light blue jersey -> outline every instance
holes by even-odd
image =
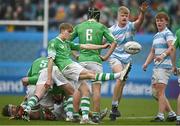
[[[155,49],[155,56],[161,55],[164,52],[168,49],[168,43],[166,42],[170,41],[174,41],[175,38],[174,37],[172,32],[167,28],[164,29],[164,30],[155,34],[153,38],[153,43],[152,47]],[[169,56],[165,58],[162,62],[163,63],[158,64],[160,63],[156,63],[154,64],[155,68],[165,68],[167,69],[172,67],[171,59]]]
[[[133,41],[134,40],[134,36],[135,32],[134,22],[128,22],[125,27],[122,28],[117,25],[119,24],[116,24],[109,28],[109,29],[112,33],[116,39],[117,43],[117,47],[116,48],[110,57],[113,58],[115,58],[119,60],[124,63],[127,63],[131,61],[131,55],[125,52],[124,48],[124,44],[129,41]]]

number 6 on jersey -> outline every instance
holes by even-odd
[[[86,32],[86,41],[92,41],[92,34],[93,30],[91,29],[87,29]]]

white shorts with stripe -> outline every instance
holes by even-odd
[[[119,65],[123,67],[123,68],[127,65],[123,63],[119,60],[115,58],[109,58],[108,60],[111,67],[112,68],[117,65]]]
[[[162,69],[158,68],[160,69],[153,69],[153,73],[151,83],[154,84],[158,83],[162,83],[167,85],[168,83],[169,78],[171,74],[171,70],[169,69]]]
[[[80,65],[89,70],[91,70],[97,73],[102,73],[103,71],[103,69],[102,64],[96,63],[98,62],[80,62]],[[103,82],[99,81],[93,81],[93,83],[100,83],[100,84]]]
[[[57,66],[53,66],[52,75],[53,82],[58,86],[64,85],[65,84],[70,83],[63,75],[60,71]],[[45,84],[47,80],[48,76],[47,74],[48,74],[47,68],[45,68],[41,70],[40,73],[36,86],[37,85]]]
[[[76,86],[79,79],[80,73],[83,72],[81,71],[85,69],[85,68],[81,66],[81,65],[76,62],[73,62],[73,63],[67,66],[62,72],[65,77],[71,82],[75,82],[74,83]]]

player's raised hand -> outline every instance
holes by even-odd
[[[165,56],[161,54],[161,55],[155,57],[154,60],[156,62],[162,62],[164,60]]]
[[[28,77],[23,77],[21,81],[22,81],[23,86],[27,86],[28,84]]]
[[[177,69],[176,66],[173,66],[172,69],[172,73],[175,75],[177,75],[178,71],[177,73]]]
[[[49,89],[52,85],[52,84],[51,80],[47,80],[44,86],[45,86],[46,89]]]
[[[108,58],[109,57],[101,56],[100,54],[99,58],[100,57],[102,61],[106,61]]]
[[[149,6],[147,1],[146,1],[141,4],[140,9],[143,13],[144,12],[147,10],[148,6]]]

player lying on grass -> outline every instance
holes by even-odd
[[[122,80],[124,80],[131,67],[130,63],[126,66],[122,72],[116,73],[95,73],[94,71],[88,70],[83,67],[76,62],[73,61],[70,56],[71,56],[71,51],[74,50],[85,49],[95,49],[94,47],[102,46],[104,45],[94,45],[84,44],[76,45],[72,42],[67,41],[70,39],[71,33],[73,29],[72,25],[68,23],[61,23],[60,26],[59,31],[60,29],[60,34],[55,38],[50,41],[48,45],[48,79],[46,82],[46,86],[48,87],[52,85],[51,80],[52,82],[52,66],[54,62],[57,65],[59,69],[65,77],[73,82],[74,82],[74,86],[81,92],[82,96],[80,104],[80,109],[81,107],[82,113],[81,124],[89,123],[89,116],[88,118],[90,105],[89,92],[89,87],[84,83],[80,85],[76,85],[79,80],[88,79],[99,81],[113,80],[119,78]],[[70,119],[74,118],[72,117],[74,116],[69,116]],[[96,48],[96,49],[100,49],[101,48]]]
[[[60,104],[54,104],[54,106],[50,108],[40,105],[36,108],[34,108],[31,110],[29,115],[30,119],[35,120],[58,120],[62,119],[64,120],[66,118],[66,114],[63,108],[63,102]],[[13,104],[8,104],[3,107],[2,114],[5,116],[9,116],[11,120],[12,119],[21,119],[20,115],[22,115],[23,111],[23,109],[21,105],[20,106],[12,105]]]
[[[55,108],[51,109],[41,106],[37,107],[39,108],[32,109],[29,115],[30,119],[33,120],[49,120],[53,121],[58,120],[65,120],[66,118],[66,112],[65,114],[66,108],[64,107],[66,107],[62,101],[58,106],[57,102],[55,105],[54,103],[54,107]],[[8,104],[4,106],[2,110],[2,115],[5,116],[10,117],[10,119],[17,119],[17,120],[21,118],[16,118],[17,115],[20,111],[21,113],[21,106],[19,106],[11,104]],[[105,116],[106,118],[107,112],[108,114],[108,109],[106,108],[100,112],[100,117],[101,121]],[[90,110],[89,117],[92,118],[93,114]],[[79,112],[81,114],[82,114],[80,110]]]

